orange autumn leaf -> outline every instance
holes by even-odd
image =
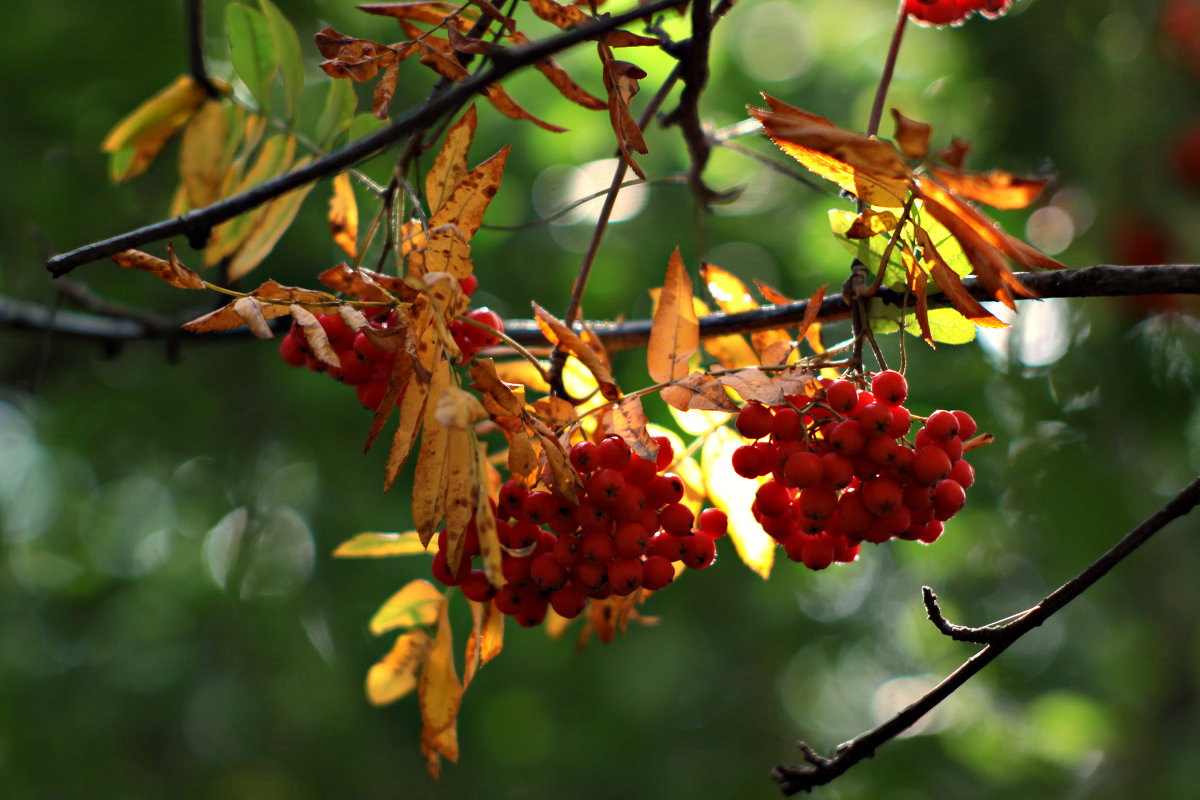
[[[691,410],[737,412],[740,408],[727,394],[725,386],[719,378],[705,371],[695,371],[661,390],[660,397],[670,406],[680,411],[686,412]]]
[[[330,294],[282,285],[273,280],[269,280],[248,294],[250,297],[262,300],[261,309],[264,318],[270,319],[290,314],[289,305],[293,303],[304,303],[311,306],[321,304],[334,309],[340,302]],[[183,325],[184,329],[197,333],[205,333],[233,329],[241,326],[245,321],[235,309],[236,300]]]
[[[699,348],[699,325],[694,306],[691,280],[676,247],[669,260],[665,282],[659,297],[652,323],[647,351],[648,372],[654,381],[664,383],[681,378],[688,374],[688,362]]]
[[[650,434],[647,428],[649,421],[644,411],[640,396],[632,395],[622,398],[611,410],[611,430],[628,444],[633,454],[642,459],[653,461],[657,458],[659,447]]]
[[[919,226],[915,226],[917,239],[920,244],[926,260],[930,264],[929,273],[943,293],[949,298],[956,309],[972,322],[983,327],[995,328],[1008,326],[987,310],[968,293],[959,276],[945,261],[937,249],[927,231]]]
[[[334,177],[332,183],[333,193],[331,197],[328,218],[331,234],[335,243],[351,258],[357,257],[357,240],[358,212],[350,175],[344,172]]]
[[[902,153],[910,159],[921,160],[927,155],[931,131],[931,126],[906,117],[893,107],[891,111],[895,122],[895,140]]]
[[[606,399],[615,400],[621,396],[620,390],[615,383],[609,367],[596,351],[575,332],[536,303],[531,303],[540,329],[547,340],[574,356],[589,370],[596,380],[602,394]]]
[[[750,113],[761,122],[771,139],[785,152],[816,174],[836,184],[870,205],[887,208],[903,207],[912,171],[891,144],[865,135],[841,129],[828,120],[790,105],[764,94],[764,98],[770,106],[769,110],[750,108]]]
[[[720,309],[726,313],[736,313],[760,308],[742,281],[731,273],[711,264],[701,264],[701,275],[710,293]],[[785,331],[777,329],[752,332],[750,336],[756,358],[753,363],[762,363],[763,354],[774,344],[790,342],[790,338]],[[747,366],[743,362],[735,366]]]
[[[1024,178],[1002,171],[994,170],[983,173],[973,173],[933,166],[929,169],[933,177],[942,185],[960,197],[1001,209],[1017,209],[1024,208],[1034,201],[1049,182],[1050,178]]]
[[[429,207],[431,213],[437,213],[468,172],[467,155],[477,127],[477,114],[475,105],[471,105],[455,123],[447,131],[445,139],[426,175],[425,183],[426,195]]]
[[[449,618],[449,602],[446,598],[440,606],[436,637],[422,668],[418,686],[418,694],[423,723],[422,740],[442,756],[456,762],[458,754],[456,737],[444,737],[445,732],[452,731],[460,708],[463,690],[455,668],[452,635]]]
[[[502,149],[467,173],[453,189],[443,204],[431,217],[429,223],[431,228],[451,224],[455,225],[464,241],[469,241],[481,225],[486,210],[499,189],[503,172],[511,146],[505,145]]]

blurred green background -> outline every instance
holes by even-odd
[[[958,348],[907,343],[912,409],[966,408],[998,441],[972,457],[979,478],[962,513],[933,548],[899,542],[866,550],[857,564],[814,574],[784,560],[766,583],[742,566],[726,543],[712,570],[687,575],[644,607],[663,621],[577,655],[572,644],[510,625],[503,654],[475,677],[459,719],[462,759],[434,783],[423,768],[415,697],[376,710],[362,696],[364,672],[391,644],[368,633],[366,619],[393,590],[428,569],[422,558],[335,563],[329,552],[356,531],[408,529],[406,487],[381,495],[383,453],[360,454],[369,418],[344,386],[281,363],[273,345],[246,339],[186,341],[174,363],[161,343],[119,347],[5,329],[0,364],[0,791],[10,798],[413,798],[776,797],[770,767],[799,760],[796,737],[824,750],[882,720],[961,663],[973,651],[939,636],[924,618],[919,587],[933,585],[953,621],[977,625],[1029,606],[1085,565],[1192,478],[1200,464],[1200,415],[1194,395],[1198,324],[1189,301],[1062,300],[1029,305],[1010,332]],[[907,32],[889,102],[935,127],[935,147],[956,135],[973,143],[971,166],[1056,172],[1058,183],[1036,210],[1002,218],[1069,265],[1193,261],[1200,250],[1200,148],[1189,151],[1200,116],[1194,4],[1129,0],[1019,1],[1005,20]],[[1192,798],[1200,781],[1200,544],[1192,517],[1165,531],[1086,596],[1015,647],[907,736],[820,792],[826,798]],[[51,304],[56,290],[41,266],[47,256],[163,218],[174,186],[176,145],[132,184],[110,186],[98,143],[116,120],[186,69],[183,2],[68,2],[10,7],[0,86],[4,192],[0,194],[0,289],[6,297]],[[589,317],[643,317],[675,245],[694,270],[700,257],[798,297],[845,275],[847,257],[829,236],[825,210],[846,205],[732,151],[715,152],[707,177],[714,188],[747,187],[736,204],[699,216],[683,186],[656,183],[605,239],[584,306]],[[718,127],[736,123],[763,90],[852,128],[864,125],[896,10],[889,0],[744,1],[718,26],[703,114]],[[500,227],[527,224],[583,185],[577,169],[612,155],[605,115],[569,107],[535,75],[520,75],[505,84],[533,113],[574,130],[557,136],[481,108],[473,162],[511,142],[514,153],[487,221]],[[530,299],[561,312],[590,229],[587,221],[481,232],[473,242],[481,303],[526,318]],[[341,257],[326,235],[327,182],[310,195],[295,226],[253,277],[306,286]],[[109,300],[171,316],[205,312],[204,300],[101,261],[70,276]],[[333,0],[279,1],[302,35],[315,109],[325,85],[309,35],[326,26],[386,42],[401,38],[392,25]],[[687,168],[677,131],[653,128],[643,163],[653,179]],[[230,74],[220,1],[206,6],[210,68]],[[420,101],[431,81],[414,63],[404,74],[393,110]],[[671,67],[661,54],[622,52],[649,72],[636,111]],[[591,49],[560,59],[593,92],[602,92]],[[640,353],[617,358],[626,388],[647,382]],[[768,143],[750,136],[737,143],[779,160]],[[468,623],[457,605],[453,622],[461,640]],[[366,169],[386,178],[386,157]],[[177,240],[184,262],[200,260]]]

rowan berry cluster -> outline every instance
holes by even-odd
[[[870,391],[860,390],[848,380],[827,381],[819,396],[789,398],[789,404],[772,407],[752,402],[743,406],[734,423],[739,433],[756,442],[737,448],[732,455],[733,470],[747,479],[771,476],[759,485],[751,511],[764,530],[782,545],[788,557],[815,570],[856,559],[862,541],[882,543],[894,538],[932,543],[943,533],[943,523],[964,507],[966,489],[974,483],[974,469],[963,459],[964,441],[974,435],[977,425],[966,411],[934,411],[907,444],[914,418],[904,405],[908,387],[902,375],[890,370],[875,374]]]
[[[339,367],[332,366],[313,355],[302,328],[294,323],[280,343],[280,355],[286,364],[328,374],[337,381],[354,386],[360,403],[372,411],[377,409],[385,396],[397,352],[383,349],[364,332],[354,332],[338,314],[314,314],[339,361]],[[462,354],[460,363],[466,363],[482,349],[498,343],[497,339],[487,331],[458,319],[451,321],[450,331]],[[503,331],[503,322],[496,313],[486,308],[470,310],[466,317],[498,331]],[[369,321],[375,330],[388,329],[397,323],[393,313],[386,311]],[[478,283],[473,275],[462,280],[463,291],[469,296]],[[402,390],[396,399],[397,404],[403,396]]]
[[[577,504],[549,491],[525,489],[511,479],[502,485],[496,503],[498,537],[503,549],[502,568],[505,584],[497,591],[473,560],[479,553],[478,535],[473,522],[468,526],[459,568],[452,572],[446,558],[446,532],[440,532],[432,569],[434,577],[445,586],[458,585],[467,597],[480,603],[493,599],[498,609],[526,627],[540,624],[550,607],[563,618],[574,618],[583,612],[589,599],[631,594],[639,589],[660,590],[675,580],[677,562],[693,570],[711,566],[716,556],[715,541],[728,531],[725,512],[710,507],[697,516],[682,502],[685,488],[680,477],[666,470],[675,458],[670,440],[658,436],[658,457],[655,462],[637,457],[620,437],[609,437],[599,442],[586,441],[576,444],[568,454],[584,485]]]
[[[999,17],[1006,13],[1012,0],[905,0],[904,8],[913,20],[931,25],[962,24],[972,13],[978,13],[987,18],[992,19]]]

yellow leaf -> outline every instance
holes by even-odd
[[[267,256],[290,226],[304,200],[315,184],[310,183],[277,197],[266,206],[265,211],[257,220],[229,264],[228,275],[231,280],[239,278],[251,271]],[[299,168],[310,162],[312,158],[302,158],[294,164],[294,168]]]
[[[437,424],[434,418],[434,404],[426,403],[422,441],[414,474],[412,505],[411,509],[414,522],[423,542],[428,542],[445,516],[443,489],[447,455],[448,431]],[[433,371],[433,377],[429,387],[429,397],[438,397],[450,381],[449,366],[445,360],[439,360]]]
[[[352,259],[357,257],[357,237],[358,215],[357,206],[349,173],[343,172],[334,177],[332,182],[333,192],[330,201],[330,208],[328,217],[332,236],[335,243]]]
[[[119,122],[106,136],[101,146],[102,152],[117,153],[121,151],[131,151],[127,158],[113,161],[112,180],[119,182],[143,173],[164,145],[181,129],[185,126],[193,113],[207,98],[207,91],[189,75],[182,75],[169,86],[145,102]]]
[[[423,629],[417,628],[406,632],[398,637],[391,651],[368,671],[366,682],[366,690],[369,701],[376,706],[385,705],[401,698],[417,686],[416,672],[424,662],[433,644],[432,640]]]
[[[467,154],[477,126],[477,114],[474,104],[447,131],[446,138],[426,176],[426,195],[431,215],[438,212],[468,172]]]
[[[536,303],[532,303],[536,319],[543,334],[551,342],[577,358],[594,376],[599,386],[601,394],[608,400],[617,400],[621,393],[615,382],[608,366],[595,350],[585,343],[579,335]]]
[[[431,625],[437,618],[440,605],[444,598],[442,591],[426,580],[418,579],[409,583],[387,600],[370,619],[369,628],[374,635],[380,635],[392,629]]]
[[[180,174],[188,207],[194,209],[205,207],[218,199],[223,175],[227,165],[226,151],[227,137],[231,130],[230,121],[221,103],[215,100],[206,101],[188,124],[183,133],[180,154]],[[240,135],[240,130],[234,128],[232,133]]]
[[[431,217],[429,222],[431,229],[451,223],[456,225],[463,239],[469,241],[481,225],[486,209],[498,190],[510,148],[508,144],[497,153],[466,174],[440,208]]]
[[[227,196],[243,192],[286,171],[291,164],[295,153],[295,138],[280,134],[267,139],[261,145],[250,169],[233,184],[222,187],[222,193]],[[205,265],[211,267],[235,253],[266,216],[269,205],[264,205],[226,221],[214,227],[209,243],[205,251]],[[239,172],[239,166],[236,162],[229,169],[234,173]],[[306,191],[308,187],[302,187],[299,191]]]
[[[479,485],[475,490],[475,504],[473,517],[479,543],[480,557],[485,575],[493,586],[498,587],[503,584],[502,569],[502,554],[494,511],[490,499],[491,492],[485,487]],[[477,475],[487,475],[487,444],[482,442],[478,444],[477,463]]]
[[[433,646],[429,652],[420,676],[418,691],[424,728],[422,734],[422,739],[432,742],[442,733],[453,726],[460,708],[463,688],[458,678],[454,662],[452,635],[448,613],[449,601],[444,599],[439,610],[436,639]],[[457,756],[456,745],[454,755],[442,751],[442,755],[454,760]]]
[[[485,610],[485,616],[482,628],[480,652],[481,661],[480,666],[484,666],[501,653],[503,645],[504,616],[496,607],[495,602],[489,602]]]
[[[464,664],[463,687],[464,692],[469,685],[480,664],[480,640],[484,611],[487,604],[468,600],[472,618],[472,629],[467,642],[464,657]]]
[[[734,450],[746,442],[727,426],[713,432],[706,440],[702,450],[701,465],[705,477],[707,494],[716,507],[726,512],[729,520],[729,535],[744,563],[764,578],[768,578],[773,562],[776,544],[755,520],[750,510],[757,490],[757,482],[740,477],[732,468],[731,459]]]
[[[400,534],[394,533],[366,532],[360,533],[339,545],[332,553],[333,557],[350,558],[366,557],[370,558],[406,555],[428,552],[422,543],[416,531],[411,531]]]
[[[676,248],[669,259],[666,277],[653,318],[647,350],[648,373],[655,382],[665,383],[688,375],[688,361],[699,348],[699,325],[694,306],[691,280]]]

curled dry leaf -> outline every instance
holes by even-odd
[[[296,325],[302,329],[307,344],[312,355],[324,363],[335,368],[340,367],[340,360],[333,348],[323,327],[312,313],[300,305],[293,303],[288,309]],[[259,304],[249,298],[241,298],[235,305],[243,301],[249,301],[257,308]]]
[[[611,422],[611,432],[617,435],[628,444],[634,454],[643,459],[653,461],[657,458],[659,446],[654,440],[648,430],[649,421],[644,411],[640,396],[631,395],[623,398],[611,408],[610,416]]]
[[[273,333],[263,314],[263,307],[259,302],[248,296],[239,298],[232,303],[232,309],[248,327],[253,335],[257,338],[267,340],[273,338]],[[326,339],[326,346],[328,349],[328,343]],[[314,350],[314,355],[318,354]]]
[[[906,157],[916,160],[923,160],[927,154],[931,133],[931,126],[908,118],[901,114],[898,109],[892,107],[891,112],[895,121],[895,142]]]
[[[169,242],[167,246],[168,259],[162,259],[138,250],[127,250],[116,253],[111,258],[120,266],[127,269],[134,269],[150,273],[176,287],[186,289],[206,289],[206,283],[197,273],[184,266],[177,257],[172,246]]]
[[[610,369],[591,347],[582,340],[580,336],[536,303],[532,303],[536,319],[543,334],[549,341],[577,358],[591,373],[595,378],[602,394],[607,400],[616,400],[622,394],[614,381]]]
[[[722,381],[717,377],[705,371],[696,371],[661,390],[660,397],[671,407],[684,412],[692,410],[737,412],[739,407],[729,396]]]

